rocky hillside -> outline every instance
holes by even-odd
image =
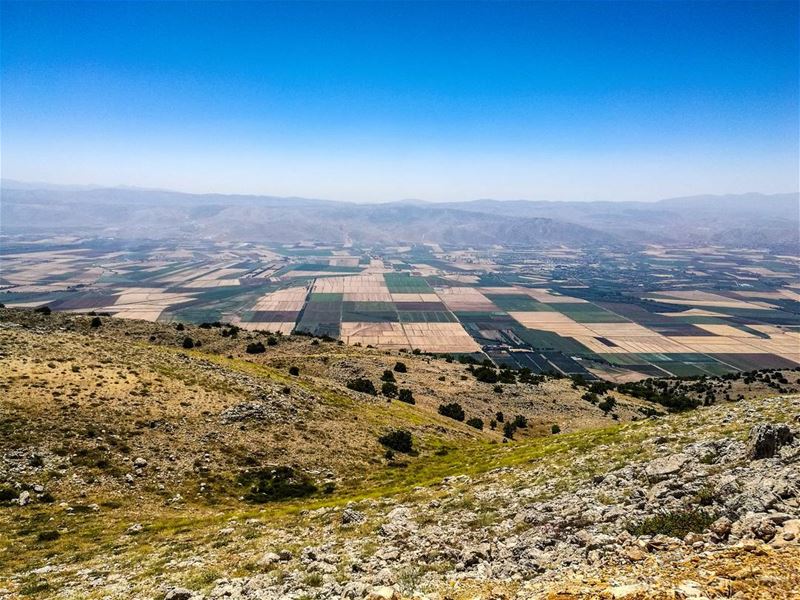
[[[408,598],[790,598],[800,583],[792,573],[800,572],[800,396],[763,396],[775,390],[755,382],[741,389],[746,398],[667,416],[661,407],[615,392],[615,405],[607,410],[582,398],[588,391],[567,380],[537,379],[496,386],[479,381],[465,365],[425,356],[356,348],[305,337],[274,338],[222,327],[185,327],[84,316],[0,309],[0,598]],[[463,422],[439,412],[440,406],[455,403],[464,411]],[[384,379],[406,392],[402,403]],[[517,419],[517,425],[504,440],[503,426]],[[483,430],[466,424],[469,419],[482,419]]]

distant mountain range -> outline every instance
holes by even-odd
[[[5,234],[38,233],[62,233],[137,238],[202,238],[222,240],[293,242],[305,240],[341,242],[348,238],[356,242],[418,243],[423,242],[484,246],[497,244],[539,247],[563,244],[572,246],[657,243],[664,244],[712,244],[733,247],[766,247],[773,250],[797,252],[800,241],[800,195],[796,193],[771,195],[755,194],[677,198],[653,202],[566,202],[481,200],[444,203],[409,201],[379,204],[357,204],[314,199],[240,195],[196,194],[134,188],[108,188],[35,184],[3,180],[0,201],[0,232]]]

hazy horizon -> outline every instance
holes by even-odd
[[[665,197],[646,200],[603,200],[581,199],[576,200],[560,199],[555,200],[526,198],[466,197],[456,200],[451,200],[416,198],[393,198],[378,200],[357,200],[344,198],[338,199],[296,195],[279,196],[275,194],[265,193],[202,191],[197,192],[178,189],[151,187],[144,187],[133,184],[122,183],[107,185],[91,183],[71,183],[40,181],[26,181],[3,177],[0,181],[0,185],[12,188],[17,184],[23,189],[32,189],[44,190],[48,189],[82,191],[102,189],[173,193],[195,195],[211,195],[265,197],[288,199],[330,201],[357,204],[386,204],[407,202],[412,203],[439,204],[488,201],[495,202],[576,202],[580,203],[605,202],[620,204],[641,202],[648,203],[696,197],[713,197],[720,198],[756,195],[767,197],[800,194],[800,190],[781,191],[767,194],[756,190],[734,193],[718,193],[694,194],[687,196]]]
[[[371,3],[319,4],[289,3],[3,3],[2,8],[2,175],[9,179],[168,189],[186,192],[291,196],[365,202],[417,199],[436,202],[481,198],[547,200],[647,201],[705,194],[778,193],[800,189],[797,2],[685,3]]]

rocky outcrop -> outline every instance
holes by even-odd
[[[761,459],[774,457],[782,447],[792,442],[794,436],[788,425],[784,424],[758,424],[751,429],[748,450],[748,456],[752,459]]]

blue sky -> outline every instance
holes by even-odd
[[[2,177],[64,183],[123,184],[184,190],[308,196],[360,201],[418,198],[434,201],[484,197],[566,200],[649,200],[689,194],[796,191],[798,187],[799,83],[798,2],[623,2],[433,3],[77,2],[2,2],[1,49]]]

